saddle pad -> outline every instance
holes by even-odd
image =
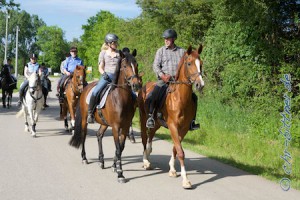
[[[110,90],[111,90],[111,85],[109,85],[109,87],[106,91],[101,99],[101,100],[98,106],[97,107],[97,108],[101,108],[100,109],[104,107],[106,100]],[[89,104],[92,93],[96,86],[94,86],[89,92],[86,99],[86,103]]]

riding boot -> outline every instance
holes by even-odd
[[[91,94],[88,110],[88,120],[87,118],[88,123],[92,124],[93,122],[94,124],[94,112],[96,100],[96,96],[92,95]]]
[[[192,93],[192,98],[196,106],[195,110],[196,108],[196,111],[194,117],[190,125],[190,130],[196,130],[200,128],[200,124],[196,124],[195,121],[197,109],[197,106],[198,98],[195,93]]]
[[[156,85],[153,90],[150,98],[149,113],[148,118],[146,123],[146,127],[149,128],[154,128],[155,125],[155,121],[153,117],[154,110],[156,109],[156,106],[160,90],[160,87]]]

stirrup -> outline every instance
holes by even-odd
[[[147,128],[154,128],[155,124],[155,121],[153,117],[152,116],[151,114],[147,120],[146,125]]]
[[[190,129],[191,131],[195,130],[200,129],[200,124],[195,124],[195,120],[193,120],[190,125]]]
[[[89,114],[88,117],[87,121],[89,122],[87,123],[93,124],[94,122],[94,115],[93,114]]]

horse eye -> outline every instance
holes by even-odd
[[[187,65],[190,66],[191,66],[191,62],[188,62]]]

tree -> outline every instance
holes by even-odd
[[[39,28],[38,27],[37,36],[37,45],[42,52],[43,60],[53,71],[57,71],[57,73],[60,69],[60,66],[61,60],[65,58],[65,52],[66,52],[68,48],[68,44],[67,43],[63,38],[64,35],[62,29],[56,26],[43,26]]]

